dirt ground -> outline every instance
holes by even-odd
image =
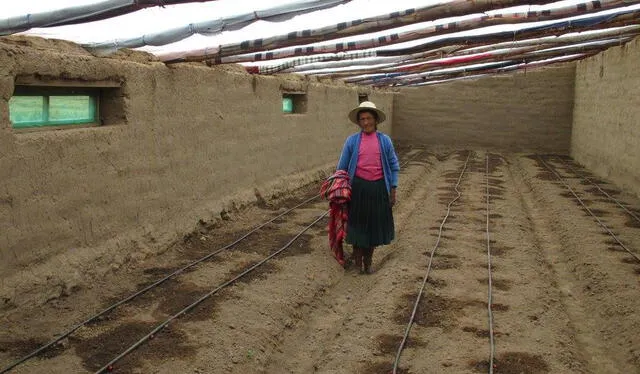
[[[374,252],[374,275],[363,275],[341,268],[329,253],[325,218],[309,228],[279,254],[181,316],[113,366],[113,373],[389,373],[431,260],[431,267],[406,345],[400,357],[398,373],[488,373],[491,354],[494,350],[493,373],[640,373],[640,206],[638,199],[593,176],[566,157],[551,155],[503,154],[461,150],[439,153],[403,148],[398,203],[394,209],[397,241]],[[245,240],[182,273],[145,294],[77,330],[54,347],[16,367],[10,373],[76,373],[95,372],[172,315],[281,248],[327,210],[327,203],[318,199],[275,220]],[[11,309],[0,314],[0,370],[90,316],[169,273],[228,244],[255,227],[319,192],[319,183],[231,214],[223,223],[185,236],[184,241],[166,250],[163,255],[118,272],[101,283],[85,287],[36,309]],[[594,182],[626,209],[611,201],[590,182]]]

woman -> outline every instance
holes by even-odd
[[[372,255],[376,246],[389,244],[394,238],[394,224],[392,212],[392,207],[396,201],[396,189],[398,181],[399,163],[390,136],[377,131],[377,125],[386,119],[385,113],[376,107],[374,103],[365,100],[348,114],[349,119],[360,127],[361,131],[348,137],[343,148],[336,170],[345,170],[350,175],[351,191],[346,242],[353,245],[353,259],[356,267],[362,273],[368,274],[372,273]]]

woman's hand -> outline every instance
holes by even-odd
[[[390,206],[393,207],[395,205],[396,201],[396,188],[392,188],[391,191],[389,199],[390,202]]]

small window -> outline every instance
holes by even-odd
[[[293,100],[292,98],[285,95],[282,100],[283,106],[283,113],[288,113],[286,114],[293,113]]]
[[[360,104],[361,103],[366,101],[370,101],[368,99],[368,95],[366,94],[358,94],[358,99]]]
[[[49,87],[33,87],[17,86],[16,91],[9,101],[9,116],[14,129],[20,129],[34,127],[53,126],[76,125],[98,124],[98,97],[99,91],[93,90],[53,89]]]
[[[301,114],[306,113],[307,109],[307,97],[305,93],[282,93],[282,109],[283,113],[288,114]]]
[[[15,129],[48,126],[76,125],[97,124],[97,96],[89,94],[75,95],[71,94],[67,95],[59,95],[37,94],[33,94],[14,95],[9,101],[10,119]]]
[[[9,100],[9,116],[13,129],[19,130],[28,129],[45,129],[75,127],[97,126],[107,124],[123,123],[126,119],[122,113],[123,109],[122,89],[119,82],[101,81],[94,82],[48,81],[39,81],[31,77],[18,77],[16,81],[13,95]]]

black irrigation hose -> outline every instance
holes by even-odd
[[[640,262],[640,257],[627,248],[609,228],[589,209],[575,192],[563,179],[556,171],[552,168],[539,156],[537,156],[541,163],[550,171],[555,175],[558,180],[564,184],[564,185],[578,201],[581,205],[598,223],[604,230],[608,232],[611,236],[619,245],[639,262]]]
[[[453,200],[448,203],[446,214],[440,225],[437,239],[435,244],[431,251],[427,270],[422,282],[418,295],[414,304],[413,310],[408,323],[402,340],[398,348],[393,366],[392,374],[397,374],[397,370],[401,354],[408,338],[411,328],[412,327],[420,300],[431,270],[432,263],[435,252],[438,247],[441,238],[443,227],[450,213],[451,207],[454,202],[458,200],[462,193],[457,189],[465,172],[472,151],[468,151],[468,154],[459,177],[455,186],[454,189],[457,193],[457,195]]]
[[[490,204],[489,175],[489,155],[487,152],[485,170],[486,182],[486,240],[487,250],[488,272],[488,316],[489,328],[490,350],[489,374],[493,374],[494,359],[495,353],[495,348],[493,324],[492,303],[492,266],[491,259],[490,236],[489,226],[490,216],[489,212]]]
[[[579,177],[588,182],[598,189],[601,193],[614,202],[628,214],[632,217],[638,222],[640,223],[640,218],[635,213],[631,211],[624,205],[620,201],[613,197],[604,190],[596,183],[589,178],[585,176],[578,172],[573,168],[564,160],[562,158],[558,157],[561,161],[568,169]]]
[[[106,308],[100,312],[90,317],[76,325],[53,340],[35,350],[1,370],[0,374],[5,374],[17,366],[36,356],[42,352],[48,349],[62,340],[72,334],[80,328],[100,317],[105,314],[147,292],[165,282],[171,278],[200,263],[207,260],[223,251],[231,248],[249,236],[268,224],[317,198],[321,195],[316,195],[287,210],[268,221],[267,221],[251,230],[233,242],[193,262],[173,272],[161,279],[125,298]],[[407,164],[424,151],[422,149],[403,164],[403,166]]]
[[[420,149],[417,153],[412,156],[407,160],[403,163],[402,162],[401,167],[403,167],[405,166],[419,155],[423,153],[425,151],[422,149]],[[413,150],[413,149],[414,148],[410,149]]]
[[[109,370],[113,364],[134,350],[156,333],[165,327],[172,320],[187,312],[223,288],[231,284],[278,254],[288,247],[300,236],[328,214],[327,212],[314,221],[304,229],[282,248],[261,261],[255,264],[236,277],[228,281],[204,296],[175,315],[171,317],[133,345],[110,362],[106,364],[103,368],[96,372],[96,374]],[[259,226],[239,239],[235,242],[220,250],[220,251],[230,247],[267,224],[272,222],[283,215],[300,206],[320,196],[317,195],[288,210],[269,221]],[[420,150],[408,160],[403,163],[402,166],[406,165],[424,151]]]
[[[222,289],[230,285],[234,282],[263,264],[283,251],[287,248],[304,233],[322,219],[329,214],[325,212],[300,232],[281,248],[250,267],[235,277],[225,282],[206,294],[196,301],[177,313],[173,315],[157,326],[150,332],[128,348],[102,367],[102,368],[95,372],[95,374],[100,374],[112,370],[114,364],[121,359],[136,349],[145,342],[168,325],[173,320],[185,314],[207,299],[215,294]]]
[[[175,271],[161,279],[129,296],[119,301],[71,328],[53,340],[30,353],[0,371],[0,374],[7,373],[12,369],[44,351],[73,333],[80,328],[101,316],[128,302],[154,288],[186,270],[234,246],[266,225],[287,214],[301,206],[306,204],[313,200],[317,199],[320,195],[316,195],[287,210],[268,221],[254,228],[232,243],[225,246]]]

